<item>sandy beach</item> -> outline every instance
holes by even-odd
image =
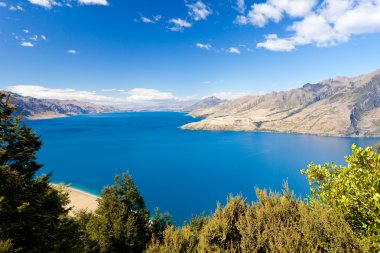
[[[54,185],[57,187],[63,187],[64,191],[68,192],[69,193],[70,205],[69,203],[67,207],[72,207],[72,210],[70,211],[70,215],[73,215],[80,210],[85,209],[89,211],[95,211],[98,205],[97,198],[98,200],[98,196],[89,193],[72,187],[65,186],[59,185]]]

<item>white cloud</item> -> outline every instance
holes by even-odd
[[[145,17],[141,17],[141,21],[144,23],[156,23],[154,21],[149,18]]]
[[[266,36],[266,40],[267,41],[258,43],[257,46],[259,48],[265,48],[272,51],[287,51],[287,52],[291,51],[295,49],[295,47],[294,43],[286,39],[282,39],[278,38],[276,34],[270,34]]]
[[[192,24],[182,19],[179,18],[175,19],[171,19],[170,18],[169,23],[173,25],[173,26],[169,28],[172,31],[183,31],[184,28],[188,28],[192,27]]]
[[[30,42],[29,42],[24,41],[19,44],[23,47],[34,47],[34,44]]]
[[[78,53],[76,50],[72,49],[68,50],[67,51],[68,54],[73,54],[74,55]]]
[[[212,45],[210,44],[196,43],[195,46],[201,49],[208,50],[212,49]]]
[[[38,41],[38,39],[39,39],[37,35],[32,35],[34,36],[30,36],[29,39],[33,41]]]
[[[221,99],[225,99],[230,100],[237,99],[237,98],[249,95],[249,93],[243,92],[217,92],[215,93],[214,93],[209,96],[204,97],[204,98],[212,96],[214,96]]]
[[[4,2],[0,2],[0,7],[7,7],[7,4]]]
[[[269,0],[264,3],[256,3],[251,6],[251,9],[248,13],[245,20],[248,23],[261,27],[265,26],[269,21],[279,22],[283,18],[284,14],[286,14],[292,17],[303,17],[309,13],[316,4],[318,0]],[[244,20],[242,17],[238,17],[240,21]]]
[[[108,1],[106,0],[79,0],[77,1],[81,4],[88,5],[101,5],[105,6],[109,5]]]
[[[149,23],[154,24],[161,20],[162,16],[160,15],[155,15],[157,16],[152,16],[154,17],[150,18],[142,16],[141,17],[141,22],[145,23]]]
[[[235,18],[234,23],[240,25],[244,25],[248,24],[248,19],[247,17],[242,15],[239,15]]]
[[[134,89],[129,90],[126,92],[129,96],[127,97],[127,101],[132,102],[155,101],[166,100],[173,100],[177,99],[172,93],[168,92],[162,92],[155,89],[138,88],[134,88]]]
[[[17,34],[13,33],[14,37],[18,42],[21,46],[26,47],[33,47],[37,45],[41,40],[46,41],[46,37],[47,36],[34,34],[34,33],[27,29],[23,29],[21,34]]]
[[[81,91],[73,89],[63,89],[49,88],[41,86],[29,85],[17,85],[8,87],[8,90],[15,93],[25,96],[30,96],[35,98],[44,99],[72,100],[85,101],[111,102],[117,102],[120,101],[116,98],[109,97],[97,95],[95,91]]]
[[[89,102],[113,104],[144,103],[155,102],[176,101],[180,99],[169,92],[162,92],[156,89],[136,88],[128,90],[120,89],[102,89],[101,92],[118,92],[122,94],[122,97],[115,97],[99,95],[96,91],[84,91],[67,88],[62,89],[60,88],[51,88],[33,85],[16,85],[10,86],[7,90],[24,96],[28,96],[41,99],[75,100]]]
[[[333,46],[348,41],[352,36],[380,32],[380,0],[325,0],[315,7],[316,2],[311,0],[303,1],[297,5],[295,3],[301,0],[269,0],[265,3],[259,4],[254,4],[247,16],[238,16],[234,23],[243,24],[250,24],[263,27],[270,21],[279,22],[286,14],[292,19],[297,18],[287,29],[290,34],[289,36],[281,37],[273,35],[266,36],[266,40],[257,44],[257,47],[265,48],[274,51],[292,51],[298,46],[312,44],[321,47]],[[272,12],[268,10],[272,8]]]
[[[228,53],[235,54],[240,54],[241,53],[239,49],[239,48],[234,47],[230,47],[227,51]]]
[[[9,10],[14,11],[23,11],[23,9],[20,5],[12,6],[14,5],[10,6],[9,5]]]
[[[236,8],[240,13],[244,13],[246,8],[245,1],[246,0],[237,0],[236,3]]]
[[[109,4],[107,0],[28,0],[30,3],[36,5],[44,7],[47,9],[51,9],[54,6],[60,6],[60,7],[64,6],[69,7],[71,8],[72,6],[71,2],[75,1],[76,2],[81,5],[99,5],[108,6]]]
[[[110,88],[112,89],[101,89],[102,92],[124,92],[122,93],[127,92],[126,90],[122,89]]]
[[[53,0],[29,0],[30,3],[36,5],[38,5],[44,7],[48,9],[52,8],[53,5],[56,5],[56,2]]]
[[[212,14],[212,10],[201,1],[197,1],[196,3],[192,4],[188,4],[187,6],[189,9],[189,15],[196,21],[202,20],[206,20],[208,16]]]

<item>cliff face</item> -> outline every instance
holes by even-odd
[[[380,136],[380,69],[370,74],[351,78],[345,77],[339,77],[322,81],[316,84],[306,84],[300,88],[284,92],[274,92],[261,96],[249,96],[226,102],[210,108],[195,110],[191,112],[192,116],[206,118],[201,121],[185,125],[181,128],[196,130],[224,130],[289,132],[310,134],[348,136]]]
[[[65,100],[43,99],[38,99],[30,97],[27,97],[12,93],[12,104],[18,108],[17,112],[18,114],[22,113],[25,119],[40,119],[47,118],[62,117],[83,114],[98,113],[115,111],[116,109],[110,106],[96,105],[96,104]]]

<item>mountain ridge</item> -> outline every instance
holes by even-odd
[[[86,102],[81,102],[74,100],[41,99],[36,98],[27,96],[23,96],[15,93],[4,91],[0,91],[10,95],[12,100],[11,103],[12,105],[17,107],[16,114],[18,115],[22,115],[24,119],[30,120],[39,119],[45,119],[78,115],[83,114],[102,113],[118,111],[115,107],[95,104]]]
[[[354,77],[344,77],[340,76],[321,81],[315,84],[308,83],[299,88],[287,91],[273,92],[258,96],[247,96],[223,103],[210,108],[194,110],[189,114],[194,117],[203,118],[203,120],[182,126],[183,129],[198,130],[224,130],[247,131],[262,131],[285,132],[322,135],[349,136],[380,136],[380,69],[371,73]]]

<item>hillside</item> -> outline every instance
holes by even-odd
[[[194,117],[205,118],[201,121],[188,124],[182,127],[183,129],[200,130],[225,130],[248,131],[263,131],[286,132],[322,135],[353,136],[380,136],[380,69],[372,73],[355,77],[339,77],[322,81],[315,84],[306,84],[300,88],[282,92],[274,92],[259,96],[247,96],[231,101],[225,102],[210,108],[195,110],[190,113]]]
[[[101,113],[106,112],[111,112],[116,110],[114,107],[81,102],[73,100],[66,100],[44,99],[39,99],[31,97],[22,96],[11,92],[12,98],[12,104],[18,107],[17,114],[19,114],[22,112],[25,119],[41,119],[61,117],[77,115],[82,114]]]
[[[218,98],[214,96],[210,96],[210,97],[205,98],[186,108],[182,111],[192,112],[191,111],[202,109],[205,109],[216,106],[217,105],[223,102],[227,101],[228,100],[223,100]]]

